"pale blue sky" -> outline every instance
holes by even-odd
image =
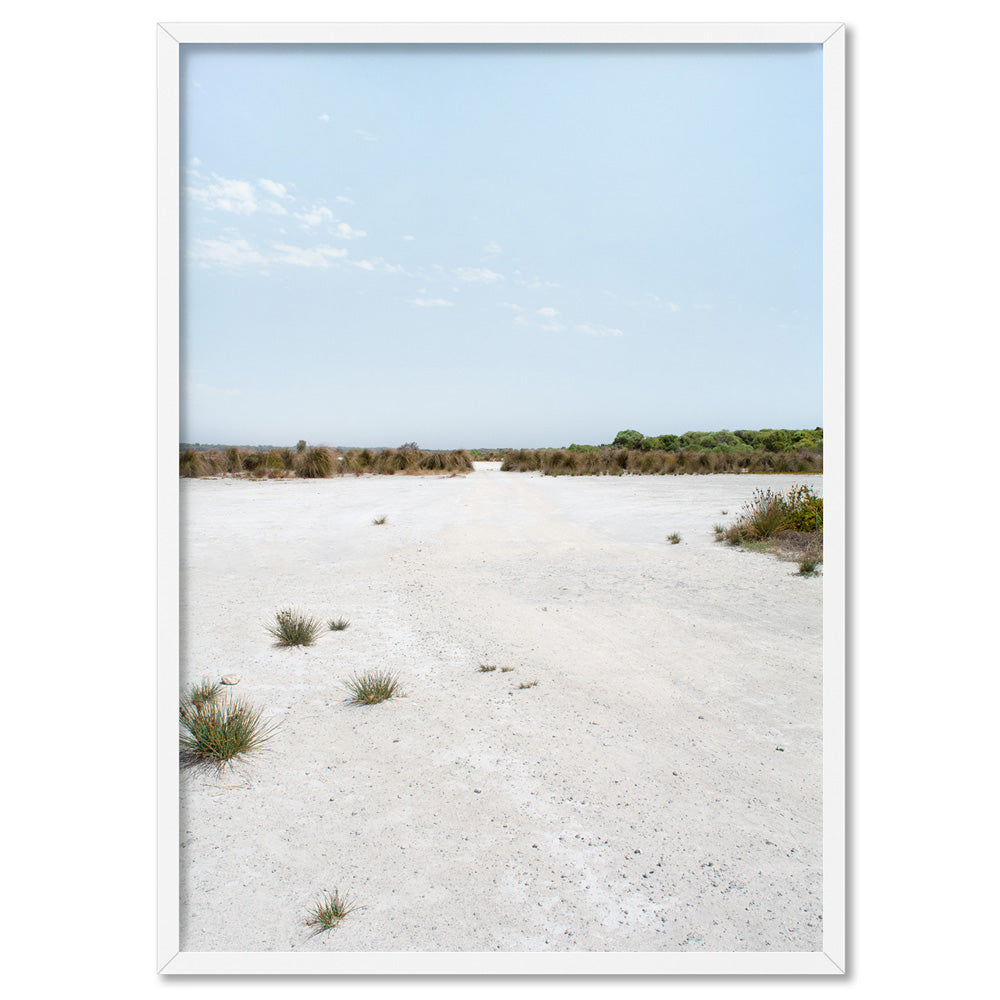
[[[558,445],[607,442],[626,426],[649,434],[764,427],[812,427],[822,424],[821,139],[822,50],[820,46],[240,46],[182,45],[182,441],[253,444],[316,443],[396,446],[411,439],[428,448]]]

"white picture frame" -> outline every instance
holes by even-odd
[[[552,974],[844,974],[846,970],[846,638],[845,288],[845,25],[827,23],[539,24],[329,23],[165,23],[157,26],[158,120],[158,613],[157,746],[158,826],[157,861],[158,893],[157,968],[161,974]],[[823,49],[823,229],[824,497],[825,504],[824,607],[823,947],[821,952],[758,953],[650,952],[608,953],[193,953],[180,950],[178,822],[179,796],[175,711],[179,677],[179,496],[176,457],[179,421],[180,162],[180,47],[187,43],[263,44],[380,43],[474,43],[819,44]]]

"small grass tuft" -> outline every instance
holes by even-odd
[[[191,685],[186,699],[191,705],[196,707],[208,703],[213,702],[222,693],[222,688],[218,683],[203,679],[200,683]]]
[[[387,516],[383,515],[382,516],[374,518],[372,522],[373,525],[384,525],[387,521]]]
[[[241,758],[260,749],[273,735],[275,726],[266,724],[263,719],[263,710],[241,698],[229,697],[196,704],[189,699],[182,700],[180,707],[180,741],[181,761],[184,766],[207,766],[221,769],[225,764]]]
[[[329,621],[329,629],[332,631],[342,631],[347,629],[350,623],[348,619],[342,618],[334,619]]]
[[[480,664],[478,668],[478,672],[491,672],[497,669],[496,665]]]
[[[531,688],[535,686],[539,683],[536,679],[534,681],[522,683],[518,685],[518,689],[526,689]]]
[[[714,525],[713,529],[715,536],[715,541],[720,542],[724,540],[726,532],[725,525],[718,523]]]
[[[506,666],[501,668],[501,672],[510,672],[514,670],[514,668],[509,666]]]
[[[667,536],[667,541],[675,545],[681,543],[681,537],[679,533],[675,532]]]
[[[322,899],[308,911],[310,919],[309,924],[318,926],[317,933],[333,928],[349,913],[359,908],[346,894],[342,896],[337,889],[332,894],[324,891]]]
[[[808,551],[798,559],[799,569],[797,575],[808,577],[817,575],[819,565],[822,563],[822,553],[815,551]]]
[[[266,626],[267,631],[277,640],[277,645],[285,647],[313,645],[322,630],[322,624],[318,619],[307,616],[291,608],[286,608],[276,612],[274,624]]]
[[[353,676],[347,681],[345,686],[352,696],[351,703],[369,705],[376,704],[395,697],[404,697],[405,693],[401,689],[397,676],[386,671],[371,670]]]

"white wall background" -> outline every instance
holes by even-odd
[[[100,0],[92,4],[19,5],[5,16],[3,237],[6,248],[3,407],[7,460],[5,485],[7,801],[6,969],[16,995],[67,995],[86,988],[113,999],[181,989],[186,997],[339,988],[350,995],[504,993],[513,981],[443,982],[162,982],[154,975],[154,818],[152,721],[155,648],[155,22],[191,20],[380,20],[846,21],[850,30],[850,419],[853,436],[852,609],[851,975],[848,980],[536,981],[519,988],[555,996],[672,989],[675,996],[714,996],[729,990],[792,996],[829,988],[868,998],[917,993],[980,995],[996,926],[995,725],[997,654],[985,633],[995,614],[995,428],[988,412],[996,373],[996,10],[967,0],[926,8],[876,2],[579,2],[263,2]]]

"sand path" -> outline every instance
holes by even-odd
[[[199,480],[182,483],[184,593],[182,669],[189,680],[240,672],[239,692],[256,699],[281,726],[270,750],[221,778],[185,773],[182,782],[182,949],[264,951],[821,950],[821,579],[796,578],[793,564],[713,543],[712,525],[732,518],[755,486],[791,486],[790,478],[754,476],[552,478],[482,469],[466,477],[374,477],[278,482]],[[288,603],[322,616],[350,618],[347,631],[326,633],[309,649],[275,649],[262,625]],[[368,708],[346,705],[342,683],[350,673],[374,666],[398,671],[408,697]],[[364,906],[333,931],[310,938],[303,915],[322,889],[347,891]],[[682,544],[665,544],[671,531],[680,531]]]

